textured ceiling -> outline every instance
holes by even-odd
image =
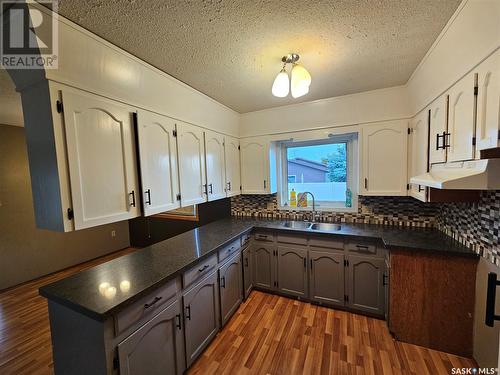
[[[184,82],[239,112],[246,112],[271,107],[404,84],[436,38],[459,4],[461,0],[348,0],[326,1],[228,0],[198,1],[176,0],[59,0],[59,11],[62,15]],[[299,99],[273,97],[270,92],[273,81],[281,67],[280,58],[290,52],[299,52],[303,64],[310,72],[313,79],[309,94]]]

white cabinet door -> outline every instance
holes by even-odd
[[[476,139],[477,150],[499,147],[500,129],[500,49],[495,54],[490,57],[477,68],[478,78],[477,119],[476,134]],[[479,157],[479,151],[476,156]]]
[[[446,162],[446,146],[445,148],[447,125],[447,111],[448,95],[443,95],[436,99],[430,106],[430,127],[429,150],[429,160],[430,164]]]
[[[235,196],[240,194],[240,187],[241,183],[240,176],[240,157],[239,140],[233,137],[225,136],[225,156],[226,178],[226,188],[227,196],[230,197]]]
[[[429,143],[428,123],[429,110],[425,109],[418,114],[410,123],[411,131],[411,164],[410,177],[418,176],[427,172],[428,170],[428,147]],[[411,184],[410,191],[411,196],[422,201],[426,201],[426,188],[422,186]]]
[[[205,160],[204,131],[200,128],[192,125],[177,121],[177,138],[179,174],[181,199],[181,207],[202,203],[207,201],[206,191]]]
[[[64,116],[66,135],[72,199],[75,225],[75,229],[81,229],[137,217],[140,213],[139,208],[138,184],[133,127],[132,110],[115,103],[92,95],[63,90]]]
[[[241,176],[242,194],[267,194],[270,192],[269,165],[269,151],[270,147],[269,142],[260,138],[255,139],[244,139],[240,141],[241,154]]]
[[[177,143],[174,135],[175,131],[175,123],[173,119],[145,111],[139,111],[137,117],[137,124],[140,166],[143,198],[142,200],[145,217],[146,216],[175,209],[180,206],[180,202],[177,198],[179,191],[177,164]]]
[[[448,134],[449,134],[447,145],[448,146],[447,157],[447,162],[453,162],[457,161],[470,160],[474,158],[474,147],[473,143],[474,131],[474,113],[475,97],[474,93],[475,79],[475,75],[471,73],[458,82],[450,89],[449,94]]]
[[[205,144],[206,162],[207,184],[208,200],[211,201],[226,197],[225,184],[224,144],[224,135],[210,131],[205,131]]]
[[[360,189],[363,195],[392,196],[403,196],[408,194],[406,189],[407,181],[407,121],[390,121],[381,123],[366,125],[363,129],[363,150],[362,154],[363,162],[363,176]]]

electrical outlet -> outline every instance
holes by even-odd
[[[116,237],[116,232],[117,231],[113,230],[111,232],[111,237],[114,238]]]

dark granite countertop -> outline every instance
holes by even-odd
[[[336,236],[377,241],[389,249],[417,250],[452,256],[478,257],[474,252],[439,231],[432,229],[411,229],[365,224],[354,224],[342,223],[341,230],[334,232],[327,232],[291,229],[281,226],[284,221],[228,218],[217,221],[131,253],[40,288],[41,295],[97,320],[101,321],[177,276],[187,269],[228,243],[254,228],[314,234],[321,236]],[[107,296],[100,293],[99,287],[103,283],[108,283],[116,287],[116,294]]]

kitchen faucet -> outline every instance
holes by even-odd
[[[315,198],[313,194],[314,193],[308,192],[310,191],[306,191],[303,193],[306,194],[307,197],[307,194],[311,195],[313,203],[312,210],[312,216],[311,221],[314,222],[316,221],[315,208]]]

